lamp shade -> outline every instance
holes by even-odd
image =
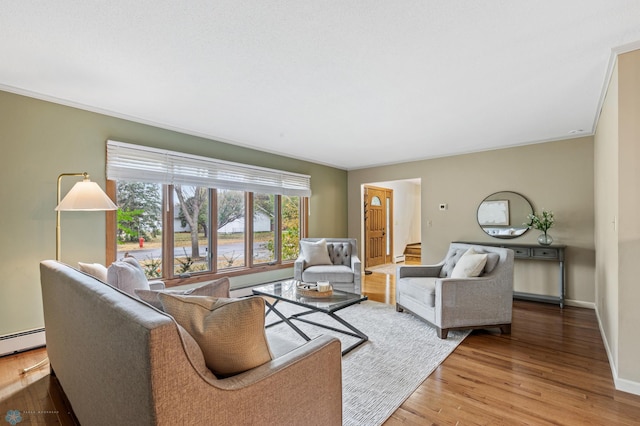
[[[85,178],[82,182],[77,182],[58,205],[55,209],[57,211],[99,211],[116,210],[118,208],[100,187],[97,183],[93,182]]]

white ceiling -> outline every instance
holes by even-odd
[[[0,89],[6,90],[252,148],[349,169],[451,155],[592,134],[610,71],[612,53],[640,48],[640,2],[617,0],[455,0],[280,0],[169,1],[163,0],[3,0],[0,4]]]

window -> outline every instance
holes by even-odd
[[[108,187],[114,190],[119,207],[110,239],[117,248],[110,258],[122,258],[127,252],[139,260],[149,278],[163,278],[170,286],[173,279],[177,284],[181,279],[198,276],[204,279],[221,275],[237,275],[289,266],[298,257],[298,244],[306,226],[304,221],[309,191],[309,176],[290,174],[292,179],[288,180],[288,173],[165,151],[108,141],[107,146],[107,178],[111,181]],[[189,160],[186,164],[179,161],[184,155]],[[208,175],[216,178],[209,181],[203,177]],[[197,173],[193,166],[196,162],[198,166]]]
[[[299,256],[299,241],[301,237],[301,213],[301,198],[293,196],[281,196],[281,215],[282,223],[281,232],[282,250],[282,261],[293,261]]]
[[[123,257],[127,253],[137,251],[139,255],[138,259],[145,270],[145,274],[150,278],[157,278],[163,276],[161,257],[162,225],[162,186],[158,184],[123,181],[117,181],[116,202],[119,207],[116,213],[116,235],[119,257]]]
[[[207,187],[182,185],[173,185],[174,200],[173,251],[174,274],[178,276],[195,272],[210,271],[209,240],[210,225],[209,210],[209,191]]]
[[[276,198],[273,194],[255,193],[252,194],[253,202],[253,211],[252,218],[253,224],[252,228],[253,232],[253,263],[257,264],[272,263],[277,259],[275,247],[277,247],[276,234],[275,230],[277,213],[275,204]]]
[[[246,204],[245,200],[246,196],[244,192],[228,190],[217,190],[217,209],[218,227],[216,240],[217,266],[218,270],[242,267],[246,266],[245,258],[246,238]]]

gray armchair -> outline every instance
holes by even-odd
[[[361,262],[357,254],[357,243],[355,239],[347,238],[304,238],[300,240],[300,255],[294,263],[294,279],[300,281],[314,283],[320,281],[329,281],[333,287],[335,289],[357,294],[361,294]],[[326,241],[328,259],[318,264],[309,263],[307,258],[305,258],[304,247],[305,242],[310,243],[317,243],[322,240]]]
[[[459,243],[452,243],[444,260],[435,265],[421,266],[401,266],[397,268],[396,283],[396,311],[401,312],[405,309],[437,327],[438,336],[445,340],[450,329],[500,328],[503,333],[510,334],[512,317],[514,251],[504,248],[472,245]],[[478,277],[462,278],[451,278],[460,274],[453,272],[456,265],[468,249],[473,247],[478,254],[487,254],[485,263]]]

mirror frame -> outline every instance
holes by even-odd
[[[530,229],[523,224],[527,219],[526,214],[519,225],[509,225],[513,220],[514,215],[512,214],[514,207],[527,214],[533,214],[534,212],[532,204],[526,197],[519,193],[512,191],[499,191],[489,195],[482,200],[478,206],[476,214],[477,223],[484,232],[491,237],[501,239],[514,239],[522,236]],[[492,220],[494,225],[481,224],[487,220]],[[481,214],[488,214],[487,219],[481,220]],[[489,202],[495,202],[489,205],[484,204]]]

